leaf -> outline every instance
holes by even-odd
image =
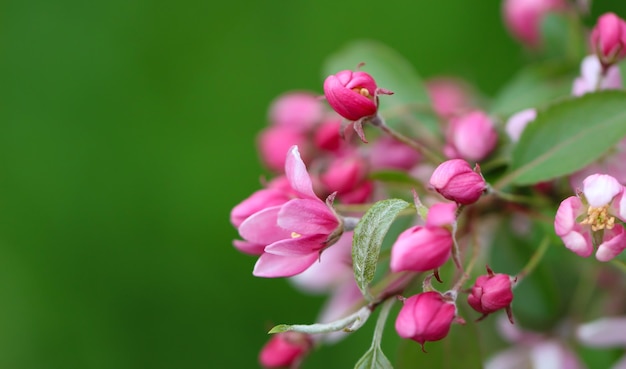
[[[411,206],[408,202],[400,199],[387,199],[376,203],[366,212],[357,225],[354,232],[352,250],[352,256],[354,273],[356,281],[365,298],[372,302],[372,298],[369,293],[368,286],[373,279],[375,273],[382,242],[389,228],[397,215],[403,210]]]
[[[572,173],[588,165],[599,158],[613,146],[626,136],[626,91],[602,91],[570,99],[557,103],[538,113],[536,120],[527,126],[512,152],[512,163],[509,172],[494,185],[496,189],[501,188],[510,183],[521,185],[533,184]]]
[[[561,63],[547,62],[543,62],[545,63],[528,66],[517,73],[513,78],[496,96],[490,109],[491,113],[500,115],[507,117],[515,113],[528,108],[534,108],[543,106],[557,98],[567,96],[570,94],[573,81],[577,74],[578,70],[577,66],[569,66]]]
[[[342,70],[354,70],[361,63],[365,63],[362,70],[373,76],[378,86],[393,91],[394,95],[381,97],[380,104],[383,113],[389,110],[404,110],[410,107],[430,107],[430,99],[422,79],[415,71],[412,65],[400,54],[395,50],[384,44],[373,40],[360,40],[348,44],[338,51],[328,57],[323,68],[323,79]],[[439,128],[438,123],[432,115],[420,114],[419,118],[421,123],[432,133],[438,132]]]
[[[393,369],[392,365],[382,351],[380,347],[371,347],[359,360],[356,364],[354,369]]]
[[[281,332],[294,331],[310,334],[327,333],[340,331],[351,332],[356,330],[363,326],[368,319],[371,313],[371,309],[367,306],[364,306],[356,312],[345,317],[328,323],[318,323],[307,325],[296,324],[292,325],[282,324],[273,327],[267,334],[283,333]]]

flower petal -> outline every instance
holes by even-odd
[[[298,274],[302,272],[312,265],[318,258],[317,253],[299,256],[281,256],[268,253],[265,253],[259,257],[253,271],[253,275],[259,277],[275,278],[276,277],[290,277]]]
[[[280,210],[281,206],[274,206],[260,211],[247,218],[239,227],[239,233],[242,238],[249,242],[259,244],[267,245],[275,242],[279,240],[291,237],[291,232],[280,228],[277,223],[278,214]]]
[[[594,174],[587,177],[583,182],[583,192],[589,204],[594,207],[600,207],[609,204],[613,199],[616,196],[623,191],[623,186],[612,176],[604,174]]]
[[[320,200],[300,199],[293,199],[282,206],[277,219],[278,225],[283,228],[303,235],[322,234],[329,235],[338,227],[339,223],[338,219],[325,203]]]
[[[233,244],[235,248],[244,253],[252,255],[260,255],[264,252],[265,244],[258,244],[240,240],[233,240]]]
[[[622,252],[626,247],[626,234],[624,233],[624,229],[622,225],[616,225],[610,230],[605,230],[603,242],[599,245],[596,254],[596,259],[600,261],[607,262],[614,258]]]
[[[323,235],[314,235],[310,236],[302,236],[281,240],[266,246],[264,252],[284,256],[292,256],[307,255],[313,253],[317,254],[325,246],[324,242],[327,240],[327,236]]]
[[[620,317],[610,317],[598,319],[581,325],[576,331],[576,335],[580,342],[589,347],[626,347],[626,335],[623,333],[626,332],[626,319],[625,315]]]
[[[288,152],[285,164],[285,174],[291,186],[297,193],[299,195],[306,198],[317,198],[312,187],[312,182],[305,165],[302,160],[297,146],[292,146]]]

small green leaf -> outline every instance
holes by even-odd
[[[306,325],[298,324],[291,325],[281,324],[274,327],[267,334],[281,333],[282,332],[293,331],[311,334],[326,333],[341,331],[350,332],[354,331],[363,326],[368,319],[371,313],[371,309],[366,305],[357,311],[347,316],[329,323],[318,323]]]
[[[362,70],[373,76],[378,86],[393,91],[394,96],[382,96],[380,100],[381,111],[385,113],[389,110],[405,110],[411,107],[430,109],[431,104],[428,93],[421,78],[415,71],[412,65],[400,54],[395,50],[384,44],[373,40],[360,40],[348,44],[338,51],[328,57],[323,68],[323,79],[342,70],[355,70],[360,63],[365,63]],[[439,132],[438,123],[431,114],[419,114],[419,121],[431,132]]]
[[[613,146],[626,136],[626,91],[603,91],[587,94],[578,98],[573,98],[557,103],[538,113],[536,120],[527,126],[512,152],[512,163],[509,172],[494,185],[495,188],[501,188],[510,183],[525,185],[541,182],[572,173],[588,165],[599,158]]]
[[[578,72],[578,67],[565,65],[560,63],[546,62],[546,63],[529,66],[517,73],[513,78],[497,95],[490,108],[491,113],[500,115],[507,117],[524,109],[543,106],[557,98],[570,95],[572,83]]]
[[[402,199],[387,199],[376,203],[366,212],[357,225],[354,232],[352,250],[352,254],[353,266],[355,278],[359,287],[366,299],[372,301],[368,288],[369,283],[373,280],[382,243],[385,236],[396,216],[405,209],[412,205]]]
[[[355,369],[393,369],[392,365],[382,351],[380,347],[376,346],[377,347],[371,347],[359,360],[355,365]]]

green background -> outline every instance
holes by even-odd
[[[298,294],[285,280],[258,279],[250,275],[255,259],[237,252],[230,243],[238,235],[229,222],[229,209],[260,187],[259,180],[264,171],[255,153],[255,135],[266,124],[267,107],[273,98],[288,90],[305,89],[321,93],[323,59],[349,41],[364,38],[382,40],[408,58],[423,77],[454,73],[470,80],[489,97],[509,79],[529,55],[503,30],[499,1],[433,0],[359,1],[163,1],[131,0],[88,1],[8,0],[0,5],[0,368],[256,368],[258,351],[268,337],[265,333],[273,323],[305,323],[313,320],[324,298]],[[349,368],[367,348],[373,323],[340,344],[313,353],[306,367]],[[600,13],[611,1],[597,1],[593,13]]]

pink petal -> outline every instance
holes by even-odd
[[[589,204],[594,207],[600,207],[609,204],[615,196],[622,192],[623,188],[615,178],[609,175],[603,174],[594,174],[587,177],[583,182],[583,192]]]
[[[593,246],[588,231],[583,234],[573,231],[566,235],[561,237],[566,247],[578,255],[583,257],[587,257],[591,255],[593,251]]]
[[[577,197],[571,196],[562,201],[556,213],[555,218],[554,226],[556,234],[561,237],[569,233],[574,230],[577,224],[576,222],[576,218],[583,213],[581,200]]]
[[[285,173],[293,190],[303,197],[308,198],[317,198],[312,187],[312,182],[305,165],[301,158],[297,146],[292,146],[288,152],[285,167]]]
[[[247,218],[239,227],[239,233],[242,238],[252,243],[268,245],[279,240],[291,237],[291,232],[280,228],[277,223],[278,214],[280,210],[281,206],[274,206],[258,212]]]
[[[302,236],[294,238],[290,238],[275,242],[265,247],[264,251],[275,255],[288,256],[307,255],[313,253],[317,253],[325,246],[324,242],[328,239],[326,235],[314,235],[310,236]]]
[[[339,224],[339,221],[325,203],[320,200],[300,199],[294,199],[283,205],[278,215],[278,225],[283,228],[302,235],[323,234],[328,235],[334,231]]]
[[[591,347],[626,347],[626,324],[626,317],[623,316],[619,317],[612,317],[602,318],[582,325],[578,327],[576,334],[579,340],[585,345]]]
[[[247,254],[254,255],[260,255],[264,252],[265,244],[258,244],[240,240],[234,240],[233,243],[234,247],[238,249],[240,251]]]
[[[259,277],[266,277],[270,278],[281,277],[290,277],[298,274],[302,272],[312,265],[318,258],[318,254],[316,253],[299,256],[283,256],[265,253],[259,257],[253,271],[253,275]]]
[[[624,229],[622,225],[615,225],[613,229],[609,230],[605,230],[603,242],[599,245],[596,254],[596,259],[605,262],[609,261],[621,253],[626,247],[626,234],[624,233]]]
[[[253,214],[268,207],[270,207],[283,204],[289,200],[289,198],[284,192],[273,189],[262,189],[255,192],[232,209],[230,216],[231,222],[235,227],[239,227],[244,220]]]

